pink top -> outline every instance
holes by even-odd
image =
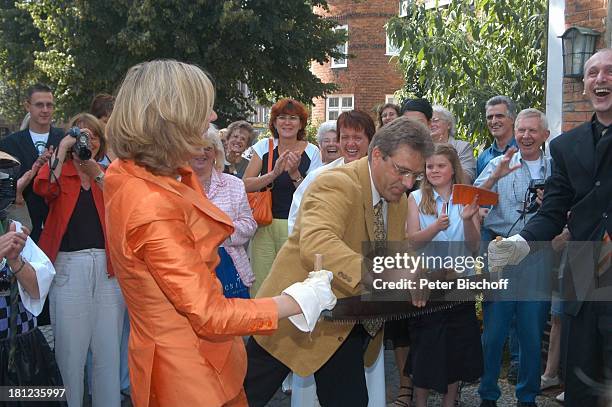
[[[257,224],[253,218],[251,209],[248,202],[244,184],[242,180],[232,175],[219,172],[213,168],[211,176],[211,182],[209,190],[207,194],[208,199],[231,218],[235,228],[234,232],[222,245],[232,259],[242,281],[246,286],[250,287],[255,280],[245,248],[246,244],[255,233],[257,228]]]

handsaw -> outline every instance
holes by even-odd
[[[366,320],[380,320],[385,321],[412,318],[446,310],[466,302],[475,301],[475,296],[482,291],[462,289],[454,289],[450,290],[431,290],[427,303],[424,307],[413,306],[409,297],[404,301],[387,301],[365,300],[360,296],[354,296],[338,299],[335,307],[331,310],[322,311],[322,316],[325,320],[337,323],[354,323]],[[487,273],[468,276],[460,277],[474,282],[486,279],[493,281],[498,279]]]

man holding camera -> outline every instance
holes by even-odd
[[[35,84],[28,89],[24,108],[31,114],[28,128],[11,134],[0,141],[0,150],[6,152],[18,159],[21,165],[17,178],[21,178],[23,174],[32,169],[29,182],[35,177],[38,170],[51,155],[53,150],[57,147],[64,134],[62,129],[51,127],[54,108],[54,98],[50,88],[42,84]],[[30,237],[37,243],[40,236],[42,228],[48,212],[48,208],[43,199],[34,193],[31,184],[25,188],[23,195],[32,223],[32,229]]]
[[[535,406],[535,399],[540,390],[540,345],[549,304],[541,296],[526,294],[527,290],[537,289],[538,293],[547,292],[546,273],[534,271],[546,268],[546,252],[542,251],[516,270],[507,273],[504,277],[512,277],[510,290],[492,301],[489,296],[483,306],[484,326],[482,338],[484,361],[484,371],[479,388],[482,406],[495,406],[501,392],[497,384],[504,344],[513,317],[515,318],[520,349],[518,380],[516,395],[520,406]],[[512,146],[506,153],[491,160],[475,181],[475,185],[499,193],[499,202],[490,211],[484,222],[484,227],[492,231],[493,235],[505,237],[518,233],[539,208],[538,190],[551,172],[551,162],[541,149],[549,134],[547,119],[543,113],[535,109],[526,109],[517,114],[514,129],[518,150]]]

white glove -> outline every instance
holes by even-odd
[[[518,234],[513,235],[513,236],[499,240],[494,240],[489,243],[488,248],[488,262],[490,268],[502,268],[508,265],[515,265],[521,262],[530,252],[530,248],[526,240]]]
[[[325,270],[316,271],[310,272],[308,278],[302,282],[295,283],[283,291],[283,293],[291,296],[298,304],[302,310],[302,314],[292,316],[288,318],[298,329],[304,332],[312,332],[322,311],[332,309],[336,303],[336,298],[331,289],[331,282],[333,278],[332,272]]]

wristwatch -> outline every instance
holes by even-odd
[[[104,175],[106,175],[102,172],[101,172],[94,178],[95,182],[96,182],[100,184],[102,183],[104,179]]]
[[[304,180],[303,179],[303,178],[301,174],[295,179],[291,179],[293,182],[298,183]]]

